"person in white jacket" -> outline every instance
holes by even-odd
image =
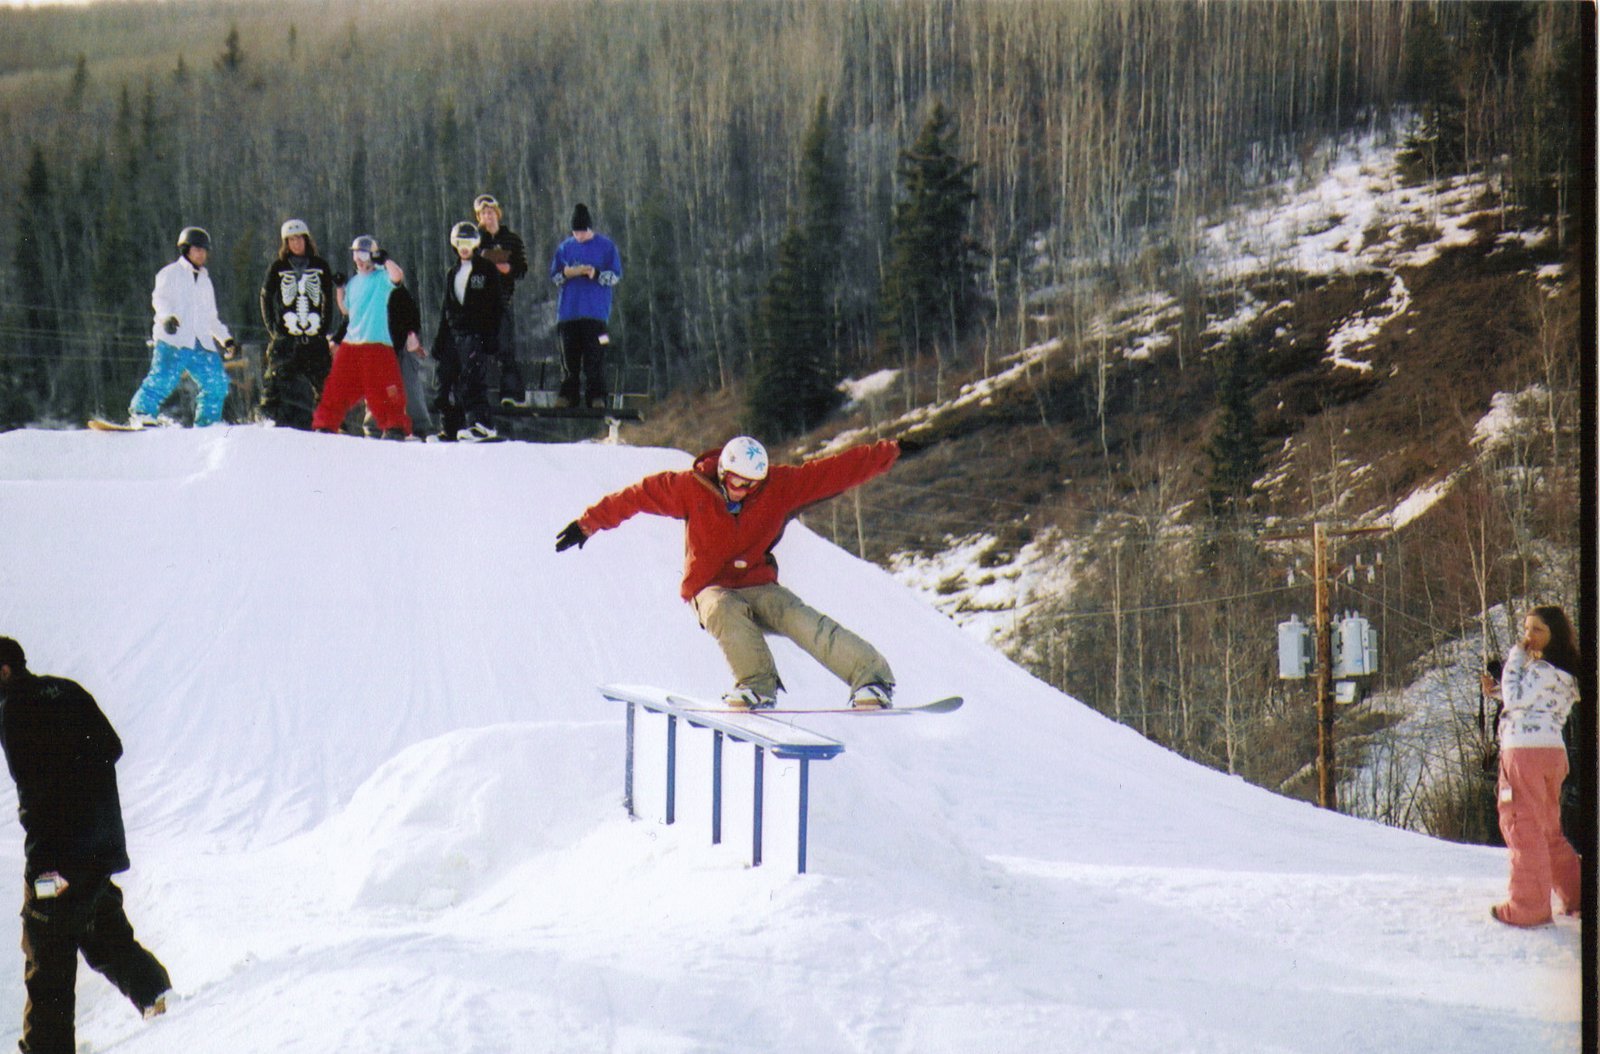
[[[229,384],[223,360],[237,356],[236,342],[218,316],[214,289],[205,266],[211,242],[206,230],[187,226],[178,237],[179,258],[158,272],[152,296],[154,314],[152,359],[148,374],[130,402],[129,419],[133,425],[158,425],[161,405],[188,372],[199,387],[194,424],[199,428],[220,422]]]
[[[1552,890],[1566,915],[1580,914],[1581,860],[1562,831],[1560,811],[1561,787],[1570,767],[1563,737],[1564,724],[1580,697],[1576,674],[1580,666],[1576,635],[1561,607],[1536,607],[1525,617],[1522,641],[1509,651],[1498,686],[1487,673],[1483,679],[1484,692],[1504,702],[1498,729],[1500,760],[1497,787],[1500,828],[1510,853],[1509,898],[1491,909],[1492,918],[1507,925],[1530,927],[1552,922]]]

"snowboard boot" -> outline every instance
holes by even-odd
[[[158,416],[130,410],[128,424],[132,426],[141,428],[158,427],[165,425],[165,421]]]
[[[157,996],[152,1004],[143,1008],[142,1015],[145,1020],[149,1020],[166,1013],[168,1006],[168,1000],[172,993],[170,989]]]
[[[775,696],[761,694],[748,687],[738,687],[732,691],[725,693],[722,698],[723,705],[732,710],[748,710],[769,709],[777,705]]]
[[[497,439],[498,435],[495,430],[481,423],[474,423],[470,427],[461,429],[457,434],[457,440],[467,442],[480,442]]]
[[[851,697],[850,704],[853,709],[867,710],[892,708],[892,687],[881,684],[866,684],[854,690]]]

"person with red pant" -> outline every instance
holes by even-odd
[[[365,234],[354,239],[351,250],[356,272],[336,293],[340,309],[350,317],[344,340],[335,351],[332,368],[312,420],[314,431],[337,432],[349,410],[364,398],[385,439],[405,439],[413,432],[407,411],[404,383],[390,332],[388,308],[391,295],[404,281],[404,271],[382,251],[375,237]]]
[[[1575,632],[1561,607],[1540,606],[1525,616],[1522,641],[1509,651],[1498,685],[1490,674],[1483,674],[1483,690],[1504,702],[1499,721],[1500,764],[1497,785],[1500,828],[1511,856],[1508,900],[1491,908],[1494,920],[1518,927],[1540,926],[1552,922],[1552,890],[1568,916],[1580,914],[1581,860],[1562,831],[1560,811],[1561,787],[1570,765],[1562,734],[1567,717],[1580,699],[1576,677],[1580,659]]]
[[[557,553],[583,544],[598,531],[614,528],[640,512],[671,517],[686,521],[685,563],[680,593],[693,605],[701,625],[718,641],[733,673],[736,686],[722,698],[731,709],[753,709],[773,707],[781,684],[765,633],[787,636],[851,687],[851,706],[864,710],[890,707],[895,677],[882,655],[865,640],[808,606],[778,582],[778,564],[772,552],[790,520],[811,505],[844,492],[888,471],[902,455],[921,448],[917,443],[890,440],[866,444],[797,466],[770,466],[765,448],[752,437],[740,436],[697,458],[691,470],[657,473],[599,500],[557,535]]]

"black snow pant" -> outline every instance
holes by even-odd
[[[523,373],[516,356],[515,323],[514,312],[508,298],[502,309],[497,332],[494,338],[493,356],[499,367],[498,389],[500,398],[508,398],[520,402],[526,397],[527,390]]]
[[[435,404],[441,420],[441,435],[453,439],[460,429],[470,424],[492,425],[488,378],[494,349],[490,348],[490,339],[475,335],[459,336],[452,334],[435,351],[438,367],[438,393]]]
[[[325,337],[278,336],[273,338],[267,349],[265,374],[260,409],[265,416],[281,426],[310,430],[313,415],[331,367],[331,351]]]
[[[558,394],[558,402],[563,406],[604,406],[608,398],[604,356],[609,339],[606,323],[600,319],[582,318],[559,323],[557,328],[562,343],[564,376]]]
[[[22,947],[25,957],[24,979],[27,996],[20,1049],[23,1054],[72,1054],[75,1049],[75,990],[78,954],[143,1011],[171,987],[168,973],[156,957],[136,941],[123,907],[123,893],[106,874],[67,873],[68,888],[55,898],[38,898],[29,882],[22,912]]]

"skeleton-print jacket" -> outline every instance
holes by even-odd
[[[263,322],[274,340],[315,337],[334,338],[343,330],[343,318],[337,305],[332,274],[328,264],[319,255],[307,258],[281,257],[270,266],[261,289],[260,302]]]

